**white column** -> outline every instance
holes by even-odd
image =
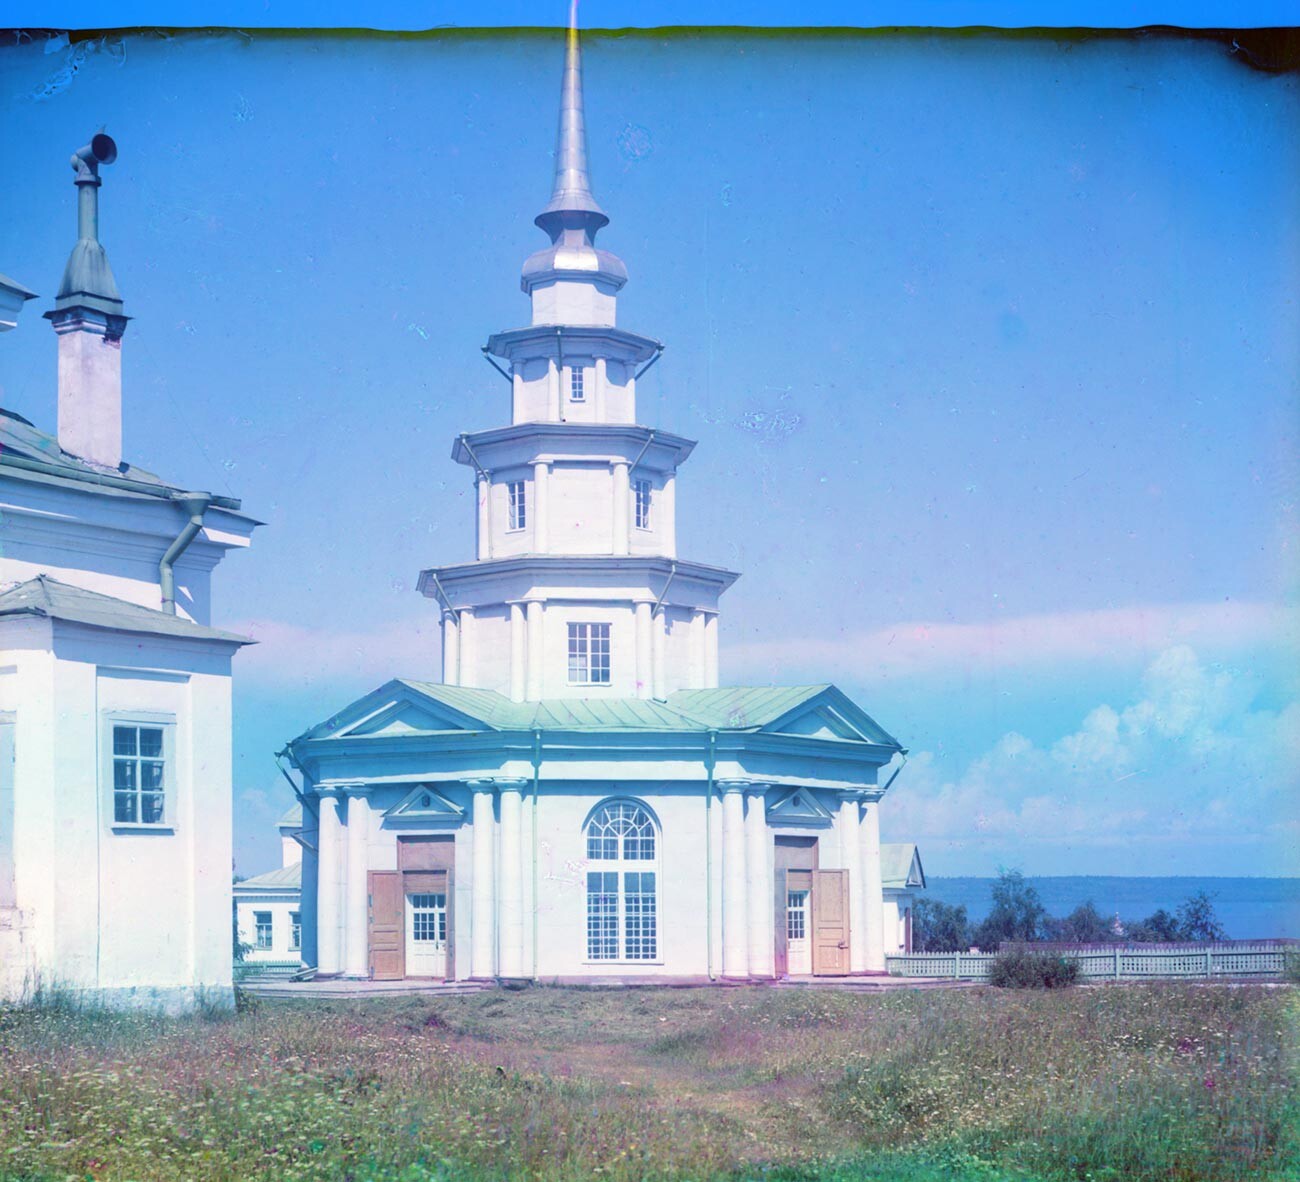
[[[667,474],[660,492],[658,508],[659,518],[658,532],[662,553],[668,557],[676,557],[676,498],[675,494],[676,476],[673,472]]]
[[[864,915],[865,945],[865,972],[882,974],[885,970],[883,928],[883,897],[878,809],[878,804],[875,800],[862,801],[859,829],[863,879],[862,904]]]
[[[524,974],[523,940],[524,930],[522,829],[522,780],[502,780],[497,783],[500,790],[500,835],[499,906],[500,942],[498,963],[500,976],[507,978],[521,978]]]
[[[484,560],[491,557],[491,515],[490,511],[491,493],[490,475],[485,472],[479,472],[476,483],[477,507],[477,546],[476,551],[478,560]]]
[[[320,974],[336,974],[342,971],[340,940],[340,828],[337,797],[331,793],[323,793],[318,796],[319,816],[317,902],[317,969]]]
[[[602,423],[606,421],[607,360],[605,357],[598,356],[595,360],[595,370],[593,406],[595,420]]]
[[[510,621],[510,696],[513,701],[524,701],[526,683],[526,629],[524,604],[512,601],[509,605]]]
[[[660,610],[652,615],[653,665],[653,681],[654,697],[661,699],[667,697],[666,684],[666,629],[665,608],[661,606]]]
[[[345,906],[345,976],[366,979],[369,975],[367,926],[368,894],[367,883],[368,855],[369,805],[364,787],[352,786],[347,789],[347,856]]]
[[[551,357],[547,359],[548,368],[547,379],[547,421],[560,421],[560,376],[557,358]]]
[[[459,656],[458,684],[464,686],[475,686],[477,682],[477,624],[472,606],[460,609],[459,618],[460,649]]]
[[[528,700],[537,700],[542,697],[543,687],[543,603],[537,600],[528,600],[526,606],[526,696]]]
[[[448,610],[443,613],[443,648],[442,679],[444,684],[454,686],[459,684],[459,629],[456,613]]]
[[[722,929],[723,945],[722,976],[730,978],[746,978],[749,973],[749,951],[743,794],[746,781],[719,781],[717,787],[722,796]]]
[[[642,600],[635,603],[636,683],[636,690],[638,698],[651,698],[653,691],[653,647],[651,614],[653,605],[650,601]]]
[[[512,372],[512,422],[517,423],[525,421],[524,402],[524,384],[523,373],[524,361],[519,361],[514,364]]]
[[[769,841],[766,817],[766,784],[750,784],[746,790],[747,804],[745,823],[746,855],[748,949],[749,975],[771,977],[774,972],[774,942],[771,924],[774,909],[772,884],[769,877]]]
[[[718,688],[719,684],[718,613],[714,612],[706,615],[705,632],[705,688]]]
[[[707,684],[706,677],[706,656],[705,613],[701,610],[697,609],[692,612],[689,637],[690,651],[690,688],[705,688]]]
[[[533,462],[533,502],[531,515],[533,532],[533,553],[544,554],[548,552],[549,540],[549,477],[550,465],[548,461],[541,460]]]
[[[612,460],[613,492],[613,555],[625,555],[629,553],[630,514],[630,490],[629,463],[626,459]]]
[[[472,818],[472,907],[471,976],[478,979],[487,979],[495,976],[496,933],[495,928],[495,828],[492,781],[488,780],[470,780],[473,795]]]
[[[847,792],[840,800],[838,823],[842,854],[840,866],[848,871],[849,901],[849,956],[851,973],[862,973],[865,969],[866,938],[863,915],[865,893],[862,850],[858,820],[858,800]]]

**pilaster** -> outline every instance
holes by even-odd
[[[864,859],[859,827],[858,800],[854,794],[846,793],[841,797],[837,825],[842,853],[841,866],[848,871],[849,885],[849,954],[851,974],[865,971],[867,941],[863,918],[865,895]]]
[[[774,940],[772,928],[774,887],[770,874],[769,856],[770,842],[766,817],[766,783],[751,783],[745,787],[746,805],[745,829],[746,847],[748,965],[750,976],[769,977],[774,976]]]
[[[499,975],[504,978],[521,978],[524,974],[524,926],[522,808],[522,790],[527,781],[520,779],[499,779],[495,782],[499,792],[500,826],[499,907]]]
[[[492,780],[469,780],[472,795],[472,860],[471,939],[471,977],[478,979],[489,979],[495,976],[496,932],[495,862],[496,829],[494,811],[494,785]]]
[[[345,975],[351,978],[369,978],[367,929],[368,911],[367,871],[368,867],[369,806],[365,787],[358,785],[346,787],[347,811],[346,872],[344,913],[345,929]]]
[[[613,496],[613,553],[617,556],[628,555],[630,547],[630,481],[629,462],[625,459],[612,460]]]
[[[722,798],[722,928],[723,945],[722,976],[729,978],[747,978],[749,974],[749,944],[746,854],[743,792],[750,782],[742,780],[724,780],[716,784]]]
[[[324,975],[336,974],[342,971],[340,893],[341,829],[337,797],[332,791],[324,790],[318,792],[317,934],[317,971]]]
[[[544,665],[543,616],[543,603],[538,600],[527,600],[526,605],[526,690],[527,700],[539,700],[542,695]]]
[[[883,894],[878,806],[878,797],[862,800],[859,830],[861,845],[865,941],[865,972],[882,974],[885,970],[883,921]]]
[[[442,617],[443,629],[443,664],[442,679],[444,684],[453,686],[460,685],[459,625],[456,612],[449,610],[445,610]]]
[[[532,511],[533,549],[536,554],[548,553],[549,543],[549,483],[550,465],[548,461],[538,460],[533,463],[533,489],[534,493]]]
[[[653,605],[648,599],[635,602],[634,613],[635,623],[636,663],[636,690],[638,698],[649,699],[653,693],[653,652],[652,615]]]
[[[525,696],[527,648],[525,606],[522,602],[513,602],[509,604],[510,622],[510,696],[512,701],[523,701]]]

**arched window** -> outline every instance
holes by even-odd
[[[658,959],[657,927],[658,839],[654,821],[644,807],[632,801],[615,801],[599,807],[591,817],[586,828],[587,884],[587,959],[593,961],[652,961]]]

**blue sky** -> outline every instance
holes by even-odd
[[[613,219],[600,240],[629,263],[619,321],[669,345],[642,385],[642,419],[701,440],[679,484],[680,552],[744,572],[723,603],[723,679],[736,683],[836,681],[914,752],[884,810],[886,838],[920,840],[930,874],[984,873],[1009,863],[1033,873],[1296,873],[1300,708],[1294,632],[1300,149],[1297,79],[1251,72],[1214,42],[1127,38],[703,33],[589,36],[585,52],[595,191]],[[3,404],[52,429],[55,346],[42,320],[73,238],[75,199],[66,156],[102,123],[120,144],[102,193],[102,230],[132,321],[125,343],[126,449],[133,461],[179,482],[236,494],[268,526],[217,575],[218,619],[262,641],[241,657],[236,684],[236,856],[245,874],[274,862],[272,821],[288,800],[269,755],[286,740],[391,675],[430,676],[439,667],[434,611],[413,589],[418,569],[470,556],[472,490],[448,455],[454,434],[506,421],[508,388],[477,355],[488,333],[526,320],[518,267],[542,239],[530,220],[547,197],[560,60],[554,33],[412,37],[204,33],[28,43],[3,49],[2,269],[42,294],[0,349]]]

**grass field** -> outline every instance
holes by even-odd
[[[1043,993],[981,989],[872,995],[751,989],[602,992],[540,988],[447,998],[263,1004],[232,1017],[168,1019],[49,1010],[0,1010],[0,1179],[269,1180],[688,1179],[964,1180],[1300,1179],[1297,1025],[1300,994],[1293,988],[1119,985]]]

